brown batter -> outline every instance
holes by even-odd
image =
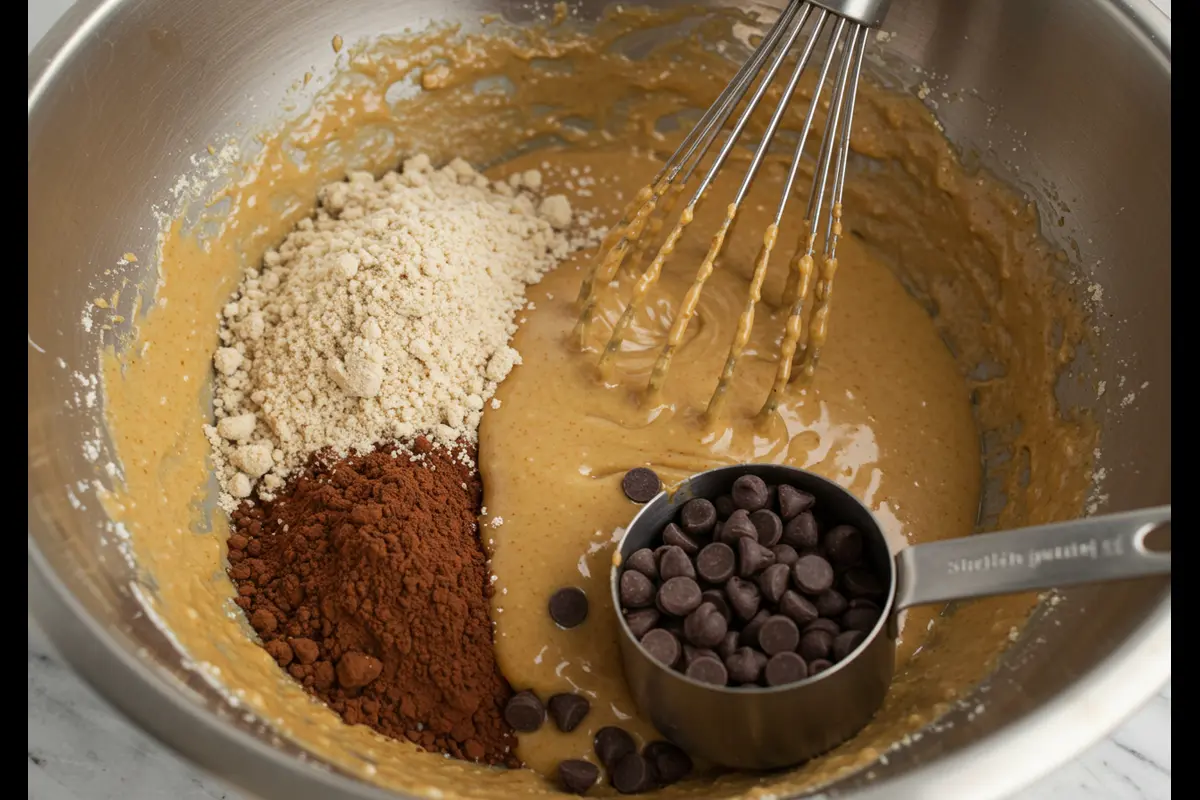
[[[602,589],[612,531],[633,513],[615,488],[621,471],[648,462],[670,479],[728,459],[786,460],[835,474],[868,500],[895,537],[931,538],[968,532],[980,481],[973,414],[1014,456],[995,476],[1008,497],[999,524],[1033,523],[1078,514],[1095,437],[1086,420],[1063,421],[1053,395],[1054,381],[1082,336],[1082,318],[1052,279],[1056,257],[1037,235],[1035,213],[994,180],[965,173],[919,102],[863,87],[856,116],[855,150],[878,159],[869,179],[856,172],[845,192],[847,235],[839,248],[838,297],[820,370],[804,402],[785,394],[774,430],[755,437],[740,420],[765,397],[773,366],[763,346],[781,331],[778,301],[784,270],[767,274],[759,319],[729,398],[729,424],[714,440],[698,440],[692,414],[719,371],[752,259],[762,229],[750,217],[736,226],[677,355],[656,420],[617,387],[602,391],[589,382],[592,362],[555,340],[571,329],[581,260],[565,265],[530,295],[535,304],[518,339],[526,363],[501,390],[502,407],[485,418],[484,443],[536,430],[539,438],[483,455],[489,520],[502,515],[504,524],[482,529],[496,543],[497,605],[500,657],[513,682],[543,689],[575,683],[598,694],[588,726],[631,709],[616,675]],[[227,521],[201,512],[210,489],[203,433],[217,313],[240,275],[312,208],[318,186],[354,167],[380,171],[416,149],[442,160],[459,154],[482,165],[544,136],[574,145],[568,153],[526,156],[526,162],[587,165],[610,182],[592,188],[598,213],[611,213],[618,189],[628,198],[654,171],[646,152],[669,149],[653,133],[655,121],[681,108],[705,106],[730,76],[729,64],[669,31],[670,45],[635,65],[605,47],[633,28],[643,33],[673,18],[630,12],[610,19],[592,39],[559,32],[463,41],[444,31],[342,52],[345,69],[318,98],[311,112],[261,137],[262,147],[231,186],[209,201],[229,200],[216,216],[183,213],[163,235],[160,284],[132,345],[106,357],[105,406],[126,479],[106,504],[129,531],[150,604],[199,671],[280,733],[330,765],[373,782],[415,794],[496,798],[546,790],[535,771],[492,772],[432,755],[343,722],[304,693],[251,638],[222,567]],[[978,602],[936,619],[931,609],[909,616],[899,672],[881,715],[852,743],[792,774],[725,776],[716,783],[670,790],[728,797],[760,784],[777,793],[835,779],[934,718],[983,676],[1033,603],[1029,597]],[[592,619],[573,642],[546,626],[545,600],[549,586],[584,584],[593,600]],[[661,304],[678,301],[684,281],[669,264],[661,289],[631,326],[630,348],[665,333]],[[561,749],[584,755],[583,732],[559,738],[548,729],[522,741],[522,752],[536,768],[547,766]],[[638,348],[615,359],[616,375],[648,375],[655,352]],[[391,83],[422,74],[428,91],[390,106],[382,99]],[[614,322],[615,306],[605,293],[589,341],[593,350]],[[690,276],[703,253],[685,237],[673,264]],[[985,360],[999,365],[999,377],[973,384],[961,377]],[[728,18],[696,28],[696,35],[729,40]],[[509,96],[476,85],[501,74],[513,84]],[[706,215],[692,229],[711,236],[720,218]],[[535,503],[523,495],[550,475]],[[701,213],[719,215],[724,204],[715,199]],[[535,388],[547,395],[523,408]]]

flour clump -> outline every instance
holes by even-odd
[[[514,316],[524,305],[524,290],[584,241],[571,233],[572,213],[565,196],[540,197],[541,175],[529,174],[495,185],[460,158],[439,169],[421,154],[380,178],[362,171],[320,190],[316,215],[303,220],[276,250],[267,251],[260,269],[250,269],[221,315],[220,346],[214,355],[216,424],[207,428],[222,489],[221,504],[230,510],[255,490],[266,500],[315,452],[367,453],[377,444],[424,434],[448,447],[461,438],[474,444],[483,407],[521,357],[507,344],[516,328]]]

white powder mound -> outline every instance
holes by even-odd
[[[474,442],[484,405],[521,356],[507,344],[515,330],[514,315],[524,305],[524,290],[584,240],[569,238],[571,211],[565,196],[540,197],[541,175],[532,170],[507,183],[492,184],[460,158],[437,170],[425,156],[416,156],[378,180],[366,172],[323,188],[315,218],[303,220],[278,249],[266,253],[261,270],[250,270],[222,314],[221,347],[214,355],[216,425],[207,427],[222,490],[221,503],[229,511],[256,490],[266,500],[313,454],[330,447],[339,457],[353,450],[365,453],[378,443],[407,440],[421,432],[448,446],[461,437]]]

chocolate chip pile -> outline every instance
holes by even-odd
[[[879,620],[886,584],[864,559],[864,539],[859,529],[843,524],[820,525],[814,514],[815,496],[786,484],[770,487],[758,476],[744,475],[735,480],[730,494],[711,499],[696,498],[688,501],[662,531],[660,547],[638,549],[627,558],[618,585],[622,611],[632,633],[653,658],[695,680],[721,686],[781,686],[819,674],[853,653]]]

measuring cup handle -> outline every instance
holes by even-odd
[[[1171,573],[1170,552],[1150,552],[1143,541],[1150,532],[1170,527],[1170,505],[995,533],[982,534],[908,547],[896,555],[898,580],[895,609],[922,604],[1054,588],[1067,585],[1133,578]]]

